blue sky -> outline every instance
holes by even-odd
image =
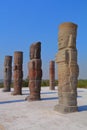
[[[42,45],[42,50],[41,55],[42,53],[42,57],[43,67],[42,65],[43,71],[43,78],[49,78],[49,61],[55,59],[55,56],[58,50],[58,27],[61,23],[66,22],[73,22],[77,24],[78,24],[77,37],[78,60],[79,67],[80,69],[79,78],[86,79],[87,79],[87,51],[87,0],[0,0],[0,79],[3,78],[3,67],[4,59],[5,55],[14,55],[14,51],[23,51],[24,57],[23,69],[24,73],[24,78],[26,78],[28,73],[27,63],[29,62],[29,48],[32,43],[37,41],[41,41]],[[57,77],[57,70],[56,71],[56,79]],[[57,68],[57,64],[56,67]]]

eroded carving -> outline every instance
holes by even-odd
[[[42,72],[41,65],[42,67],[41,54],[41,44],[42,43],[38,42],[33,44],[30,46],[30,60],[28,65],[29,71],[29,86],[30,94],[27,98],[26,96],[26,100],[32,101],[39,100],[40,100],[40,94],[41,86]]]
[[[21,95],[22,93],[22,87],[23,73],[22,67],[23,61],[23,52],[17,51],[15,52],[14,53],[14,70],[13,68],[14,74],[13,75],[14,81],[13,86],[14,84],[14,92],[11,94],[16,95]]]
[[[4,87],[3,91],[6,92],[10,92],[10,91],[11,87],[10,89],[11,85],[12,73],[12,56],[5,56],[4,65]]]
[[[50,86],[50,90],[55,90],[55,62],[54,61],[50,61],[49,70],[49,75],[50,81],[49,79]]]
[[[64,23],[60,25],[59,30],[58,44],[59,50],[57,55],[56,56],[56,61],[58,64],[58,79],[59,83],[58,88],[59,101],[59,105],[58,105],[54,108],[58,111],[63,112],[61,113],[66,113],[78,111],[77,106],[77,81],[79,72],[79,68],[77,62],[77,55],[76,42],[77,26],[76,24],[72,23]]]

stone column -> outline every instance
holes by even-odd
[[[30,95],[25,99],[28,100],[32,101],[39,100],[40,100],[40,96],[41,84],[42,72],[41,65],[42,67],[41,54],[41,43],[39,42],[37,42],[33,44],[30,46],[30,61],[28,65],[29,71],[29,85]]]
[[[59,104],[60,105],[56,105],[55,108],[58,111],[62,113],[69,113],[78,111],[77,104],[77,81],[78,83],[77,78],[78,78],[79,68],[77,64],[77,56],[76,41],[77,29],[77,25],[73,23],[64,23],[59,26],[59,30],[58,45],[59,50],[57,55],[56,58],[56,63],[58,63],[58,79],[59,83],[58,88]]]
[[[50,82],[49,80],[50,84],[50,90],[55,90],[55,62],[54,61],[50,61],[49,68],[49,74]]]
[[[21,95],[22,93],[22,87],[23,73],[22,67],[23,61],[23,52],[17,51],[15,52],[14,53],[14,76],[13,74],[14,82],[14,92],[11,94],[16,95]]]
[[[12,56],[5,56],[4,65],[4,87],[3,92],[10,92],[11,81],[12,77]]]

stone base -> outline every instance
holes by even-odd
[[[41,100],[40,97],[35,97],[27,96],[25,99],[25,100],[30,101],[37,101]]]
[[[50,90],[55,90],[55,86],[53,87],[50,86]]]
[[[22,95],[22,93],[12,92],[11,95]]]
[[[10,89],[4,89],[1,91],[6,92],[10,92]]]
[[[65,114],[74,112],[78,112],[78,107],[76,106],[67,106],[59,105],[59,104],[55,106],[54,109],[55,110],[61,113]]]

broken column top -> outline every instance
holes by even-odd
[[[75,50],[76,46],[76,39],[77,29],[77,25],[73,23],[69,22],[64,22],[66,23],[62,23],[59,27],[59,29],[58,42],[59,43],[58,46],[59,50],[62,49],[69,47],[70,48],[74,48]]]
[[[59,29],[64,29],[65,28],[70,29],[68,28],[77,29],[77,24],[70,22],[66,22],[62,23],[59,27]]]
[[[18,64],[23,63],[23,52],[21,51],[15,51],[14,54],[14,63]]]
[[[55,63],[55,61],[50,61],[50,68],[54,68],[53,67]]]
[[[21,51],[15,51],[14,54],[18,55],[22,55],[24,53]]]
[[[12,60],[12,56],[5,56],[5,60],[7,61],[8,60]]]
[[[30,47],[30,59],[40,59],[41,57],[41,42],[35,42],[37,43],[33,43]]]
[[[5,56],[4,65],[11,65],[12,61],[12,56]]]

